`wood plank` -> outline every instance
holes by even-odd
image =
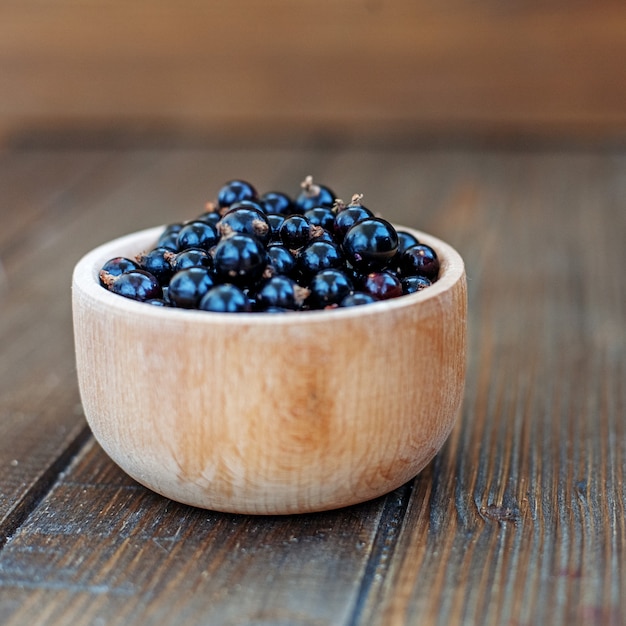
[[[444,224],[451,237],[460,236],[466,254],[470,291],[470,364],[463,421],[427,476],[418,477],[382,598],[370,602],[367,624],[619,624],[626,613],[625,524],[626,425],[623,418],[626,399],[624,359],[626,352],[625,282],[612,268],[623,266],[626,220],[620,198],[626,183],[626,161],[621,157],[562,155],[481,158],[465,165],[463,178],[451,192],[453,201],[435,211],[435,222]]]
[[[402,490],[367,504],[329,513],[279,517],[226,515],[179,505],[141,488],[115,467],[96,444],[88,446],[48,497],[4,549],[0,561],[0,615],[3,624],[116,624],[325,624],[345,624],[358,597],[367,564],[375,545],[378,525],[384,515],[389,519],[406,498]]]
[[[80,136],[155,136],[183,133],[189,140],[260,137],[295,141],[312,132],[334,138],[385,137],[400,140],[423,134],[491,135],[529,133],[538,136],[599,136],[612,139],[626,131],[626,87],[622,69],[626,51],[626,8],[618,1],[541,4],[526,2],[504,7],[499,3],[469,4],[460,0],[383,3],[313,1],[260,3],[246,0],[224,4],[153,2],[83,4],[69,1],[52,4],[30,1],[3,3],[0,11],[0,137],[45,131]]]
[[[67,214],[52,202],[49,243],[29,261],[11,251],[6,267],[26,285],[8,318],[2,315],[0,377],[7,451],[29,431],[33,457],[46,446],[43,440],[81,417],[70,415],[76,396],[71,379],[72,355],[66,343],[70,327],[62,304],[52,302],[81,250],[113,236],[169,219],[173,211],[182,215],[206,199],[207,187],[246,170],[259,185],[285,187],[306,170],[345,192],[363,191],[368,204],[396,220],[428,231],[451,242],[466,258],[470,292],[470,340],[468,382],[463,418],[442,453],[413,484],[390,497],[341,512],[295,518],[254,518],[216,515],[172,504],[135,486],[91,443],[48,492],[38,491],[39,504],[13,533],[0,555],[0,621],[10,624],[115,624],[218,623],[361,624],[619,624],[625,609],[626,395],[626,356],[624,259],[626,159],[620,152],[489,152],[466,150],[383,151],[310,149],[301,151],[275,150],[144,152],[118,155],[109,162],[103,178],[87,172],[76,193],[63,195]],[[52,303],[50,345],[27,303]],[[28,429],[13,431],[14,413],[30,406],[34,416]],[[10,454],[0,458],[0,487],[9,483]],[[45,391],[32,383],[60,370],[60,380]],[[32,463],[48,468],[53,461],[49,449]],[[17,371],[2,367],[8,354]],[[22,341],[11,342],[10,327]],[[52,269],[36,273],[48,260]]]
[[[73,261],[80,252],[81,240],[71,237],[72,219],[78,215],[103,192],[102,181],[107,180],[107,189],[115,188],[127,174],[128,160],[120,168],[104,167],[102,155],[64,155],[54,153],[46,155],[28,154],[15,156],[14,166],[4,170],[12,184],[6,198],[12,202],[2,220],[8,236],[0,238],[5,282],[1,295],[0,340],[1,351],[0,374],[0,536],[3,543],[46,491],[88,436],[79,401],[75,377],[69,296],[69,281]],[[90,178],[93,184],[84,184]]]

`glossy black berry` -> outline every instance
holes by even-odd
[[[205,212],[196,217],[194,221],[199,221],[207,223],[213,226],[217,226],[217,224],[221,218],[220,212],[215,211],[211,211],[209,212]]]
[[[420,243],[418,239],[412,233],[405,231],[401,230],[397,230],[398,240],[398,254],[401,254],[409,247]]]
[[[271,227],[265,214],[256,208],[243,206],[238,205],[238,208],[232,208],[224,214],[217,226],[218,233],[223,237],[236,233],[244,234],[257,237],[264,245],[270,240],[271,234]]]
[[[271,191],[265,193],[261,196],[260,201],[265,207],[265,212],[269,214],[276,214],[286,216],[290,215],[295,212],[301,210],[297,209],[291,197],[284,193],[279,191]]]
[[[236,234],[221,240],[215,248],[213,254],[214,269],[219,279],[223,282],[231,282],[241,286],[250,286],[260,278],[266,266],[266,251],[262,243],[255,237],[242,234]]]
[[[152,275],[144,270],[138,269],[123,273],[116,278],[111,285],[110,289],[114,293],[133,300],[144,301],[162,297],[162,289],[157,279]]]
[[[408,247],[398,260],[400,271],[403,277],[411,276],[415,275],[424,276],[432,281],[436,280],[440,268],[440,264],[436,253],[431,247],[424,244],[418,244]]]
[[[395,228],[385,220],[373,217],[363,219],[352,226],[345,234],[342,247],[347,260],[357,271],[376,271],[384,268],[396,254],[398,246],[398,237]]]
[[[158,247],[137,256],[137,260],[141,268],[155,276],[161,285],[166,285],[169,281],[174,272],[172,271],[171,261],[174,257],[175,253],[164,247]]]
[[[309,284],[310,294],[305,303],[312,309],[321,309],[329,306],[338,305],[353,289],[352,283],[344,271],[333,269],[326,269],[316,274],[311,280]]]
[[[251,306],[250,301],[245,293],[235,285],[229,284],[222,284],[210,288],[200,301],[198,308],[205,311],[234,313],[235,312],[246,312],[251,311]]]
[[[354,268],[348,264],[346,264],[346,273],[349,277],[353,284],[356,290],[359,290],[364,283],[367,274],[359,271]]]
[[[429,279],[424,276],[419,276],[409,276],[402,279],[401,282],[404,295],[417,292],[422,290],[432,285],[432,283]]]
[[[173,256],[171,260],[172,269],[173,273],[192,267],[197,267],[212,268],[212,259],[208,252],[199,248],[190,248],[180,252]]]
[[[276,307],[293,310],[300,308],[309,292],[299,286],[295,281],[285,276],[277,275],[268,279],[257,292],[256,297],[256,305],[259,310],[264,310],[272,307]]]
[[[216,227],[205,222],[197,221],[193,221],[183,226],[178,234],[177,241],[177,246],[179,251],[191,248],[200,248],[205,250],[209,250],[218,243],[219,237]]]
[[[344,297],[339,304],[340,307],[348,307],[357,306],[374,303],[378,300],[370,294],[362,292],[355,292]]]
[[[296,206],[303,212],[313,208],[322,206],[333,207],[336,196],[332,190],[326,186],[314,183],[312,176],[307,176],[301,186],[302,190],[296,200]]]
[[[286,218],[280,228],[279,233],[283,243],[289,250],[296,250],[307,244],[311,237],[311,226],[308,220],[303,215],[293,215]]]
[[[282,242],[280,238],[280,228],[285,220],[285,216],[280,214],[267,214],[266,216],[271,230],[271,234],[270,241],[275,242]]]
[[[384,300],[397,297],[403,295],[402,285],[400,280],[396,274],[388,271],[381,271],[367,274],[364,278],[361,287],[365,293],[368,293],[379,300]]]
[[[299,251],[296,262],[299,273],[306,283],[313,276],[322,270],[334,268],[337,269],[345,266],[344,257],[338,245],[330,242],[315,239]]]
[[[245,200],[256,200],[258,196],[255,187],[248,182],[241,180],[231,180],[224,185],[218,192],[218,204],[220,208],[229,207],[233,204]]]
[[[233,203],[229,208],[222,211],[222,216],[228,210],[232,210],[242,208],[256,209],[258,211],[266,215],[265,205],[259,200],[243,200],[238,202]]]
[[[283,275],[292,276],[292,275],[296,269],[296,260],[293,254],[283,245],[272,245],[267,248],[267,265],[272,275]]]
[[[137,262],[125,257],[116,257],[107,261],[102,267],[99,273],[100,284],[108,288],[110,288],[115,278],[119,277],[122,274],[134,270],[141,269]]]
[[[178,223],[167,225],[157,241],[157,247],[164,247],[174,251],[178,251],[177,239],[178,235],[184,224]]]
[[[200,267],[192,267],[180,271],[175,274],[170,281],[168,291],[168,297],[170,301],[174,306],[182,308],[196,308],[202,298],[215,283],[211,270]]]
[[[335,213],[330,207],[315,207],[306,211],[304,215],[312,225],[320,226],[327,231],[332,231],[334,227]]]
[[[342,242],[345,235],[349,229],[357,223],[365,219],[374,217],[372,212],[359,204],[352,205],[349,205],[337,213],[334,222],[333,231],[337,241]]]

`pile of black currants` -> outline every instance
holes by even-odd
[[[419,291],[431,285],[438,277],[439,261],[434,250],[418,241],[411,233],[400,230],[365,207],[361,195],[354,195],[347,205],[327,187],[315,183],[309,175],[301,185],[301,191],[295,199],[282,192],[268,192],[260,196],[251,184],[242,180],[231,180],[220,189],[216,203],[207,203],[204,212],[193,220],[166,226],[154,248],[133,258],[117,257],[106,262],[99,272],[100,283],[114,293],[157,306],[224,312],[279,312],[317,310],[366,304]]]

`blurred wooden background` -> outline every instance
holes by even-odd
[[[299,138],[400,142],[428,136],[510,139],[519,137],[623,140],[626,136],[626,3],[620,1],[446,0],[235,0],[227,2],[142,0],[132,2],[88,0],[8,0],[0,4],[0,146],[35,141],[117,142],[183,138],[191,141],[240,140],[297,142]]]

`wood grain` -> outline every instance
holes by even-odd
[[[468,3],[461,0],[405,2],[307,0],[295,4],[283,0],[261,3],[248,0],[227,3],[119,2],[27,2],[3,2],[0,12],[0,136],[15,142],[55,135],[57,139],[127,141],[135,136],[147,141],[181,135],[189,141],[239,140],[257,138],[301,143],[313,135],[341,140],[373,137],[407,142],[424,135],[579,137],[623,138],[626,128],[626,83],[623,79],[623,60],[626,56],[626,8],[614,0],[595,2],[498,2]]]
[[[307,625],[346,623],[359,594],[363,576],[382,517],[397,509],[396,499],[405,504],[402,490],[380,500],[338,512],[288,517],[241,516],[221,514],[176,504],[141,488],[114,466],[97,445],[89,445],[51,495],[50,506],[42,506],[7,546],[0,569],[0,614],[7,625],[49,623],[87,625],[103,620],[108,624],[303,624]]]
[[[616,150],[575,151],[389,150],[309,148],[305,151],[274,150],[3,153],[0,174],[12,201],[3,205],[3,224],[14,236],[1,238],[0,256],[9,279],[0,304],[0,490],[4,515],[20,502],[20,515],[0,523],[5,542],[0,552],[0,621],[9,625],[122,624],[394,624],[524,626],[533,624],[621,626],[626,610],[626,323],[625,239],[626,155]],[[75,438],[85,424],[73,410],[78,398],[74,377],[69,308],[69,272],[78,256],[102,241],[188,213],[228,177],[246,172],[262,188],[287,188],[310,172],[346,194],[363,191],[368,204],[394,219],[444,238],[463,254],[468,272],[469,304],[468,378],[462,419],[442,451],[417,480],[385,498],[342,511],[281,519],[225,515],[176,505],[144,490],[119,471],[94,442]],[[56,384],[43,384],[54,373]]]
[[[484,216],[480,223],[481,258],[468,258],[470,270],[470,309],[475,317],[470,336],[470,365],[464,425],[434,463],[432,480],[419,477],[397,550],[385,598],[373,608],[373,623],[440,624],[621,624],[624,614],[624,517],[625,489],[624,350],[626,343],[624,283],[609,266],[624,254],[617,251],[626,232],[623,207],[618,199],[625,181],[613,168],[624,159],[557,158],[549,155],[490,164],[495,177],[478,185],[469,165],[464,186],[474,192],[461,203],[450,204],[446,219],[463,227],[463,215]],[[506,179],[506,197],[497,190]]]

